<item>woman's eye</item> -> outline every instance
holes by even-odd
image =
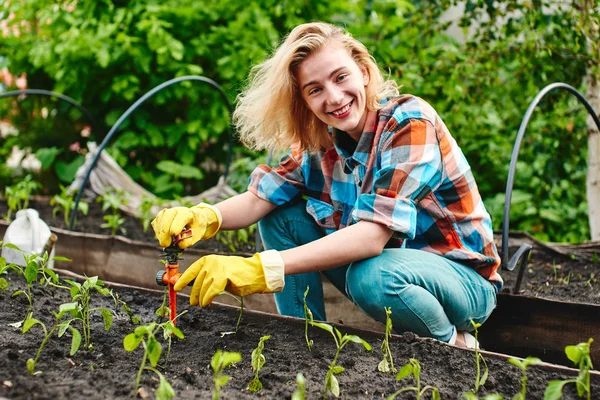
[[[309,94],[310,95],[314,95],[312,94],[319,93],[317,92],[321,89],[317,88],[312,88],[314,89],[310,89]]]
[[[341,81],[347,78],[347,74],[342,74],[338,76],[337,80],[340,81]]]

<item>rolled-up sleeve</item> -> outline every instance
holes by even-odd
[[[397,125],[394,130],[386,133],[382,138],[378,156],[380,160],[378,164],[379,168],[373,172],[373,187],[371,193],[359,194],[354,208],[353,217],[354,222],[362,220],[381,224],[396,232],[395,237],[414,239],[417,225],[417,204],[441,184],[443,172],[441,153],[435,128],[429,121],[418,119],[408,119]]]
[[[287,203],[303,192],[305,185],[301,166],[302,158],[302,153],[290,152],[288,155],[284,156],[277,167],[272,168],[263,164],[258,166],[252,173],[249,179],[249,183],[248,190],[261,198],[279,206]]]

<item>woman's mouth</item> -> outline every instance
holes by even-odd
[[[342,107],[338,109],[331,112],[330,112],[334,117],[339,118],[343,118],[349,115],[351,107],[353,104],[354,100],[353,100],[349,102],[349,103]]]

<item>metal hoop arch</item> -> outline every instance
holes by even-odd
[[[92,132],[97,132],[97,126],[90,112],[84,107],[79,103],[70,97],[59,93],[46,90],[38,89],[22,89],[24,90],[8,91],[10,92],[0,93],[0,98],[11,97],[18,96],[23,94],[32,95],[39,95],[49,97],[54,97],[64,101],[75,107],[77,109],[88,119],[91,127]]]
[[[526,112],[520,125],[515,143],[513,147],[506,188],[506,194],[504,208],[502,238],[502,268],[505,269],[509,260],[508,249],[509,222],[510,216],[510,206],[517,161],[521,144],[531,117],[535,108],[545,95],[555,90],[563,89],[574,95],[584,106],[594,121],[600,132],[600,118],[596,114],[593,108],[582,94],[570,85],[561,82],[557,82],[548,85],[541,90],[537,94],[530,104]]]
[[[158,85],[146,93],[125,111],[112,127],[100,145],[89,166],[85,173],[84,178],[78,192],[73,210],[71,212],[69,223],[69,229],[74,229],[77,212],[77,208],[82,196],[84,188],[88,182],[92,171],[95,167],[97,163],[101,153],[110,141],[124,121],[141,105],[158,92],[172,85],[185,81],[196,81],[207,84],[219,92],[228,109],[230,116],[233,114],[233,108],[223,89],[216,82],[209,78],[202,76],[190,75],[175,78]],[[228,149],[224,174],[225,179],[229,171],[229,166],[232,154],[233,140],[233,127],[230,122]]]

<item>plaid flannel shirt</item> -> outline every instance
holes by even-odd
[[[291,151],[274,169],[266,165],[257,166],[250,177],[248,190],[275,205],[282,205],[300,196],[307,198],[306,210],[328,234],[362,220],[382,224],[395,232],[386,247],[404,247],[432,252],[474,268],[500,290],[503,282],[497,271],[501,262],[493,239],[491,219],[483,204],[468,162],[443,122],[432,107],[420,98],[410,95],[403,95],[386,100],[382,109],[368,113],[364,130],[357,145],[346,133],[332,129],[333,145],[329,148],[315,153]]]

